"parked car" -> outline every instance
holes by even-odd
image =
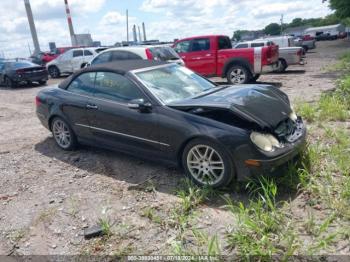
[[[238,49],[232,49],[231,41],[229,37],[221,35],[209,35],[207,36],[200,36],[183,39],[176,41],[173,48],[179,53],[180,57],[185,61],[185,66],[203,76],[211,77],[216,76],[226,78],[230,84],[244,84],[257,79],[261,73],[272,72],[278,67],[278,46],[271,46],[254,48]]]
[[[329,33],[316,33],[316,41],[323,41],[332,40],[336,40],[338,39],[338,35],[332,35]]]
[[[316,47],[316,39],[313,37],[309,35],[305,35],[303,36],[294,38],[294,40],[293,41],[295,46],[298,46],[303,47],[303,48],[305,51],[306,52],[311,49],[315,49]]]
[[[4,60],[0,62],[0,82],[6,86],[13,88],[20,84],[25,83],[37,82],[42,85],[46,84],[48,77],[48,73],[45,67],[40,66],[29,61],[23,60]]]
[[[54,78],[58,78],[62,74],[70,74],[86,66],[86,64],[90,62],[92,58],[100,52],[108,48],[101,47],[99,48],[77,48],[71,49],[67,51],[63,54],[59,56],[55,59],[48,63],[46,66],[51,77]]]
[[[88,65],[94,65],[113,61],[136,60],[154,60],[161,61],[172,62],[184,65],[183,60],[179,56],[171,47],[167,46],[129,46],[123,47],[112,48],[104,51],[100,53],[95,57],[93,59]]]
[[[291,107],[287,95],[275,87],[267,85],[258,85],[218,86],[183,66],[156,61],[134,60],[97,65],[86,68],[74,74],[57,86],[52,86],[41,90],[36,97],[36,113],[42,124],[52,132],[56,143],[62,150],[73,150],[78,143],[98,146],[120,151],[156,160],[179,164],[184,168],[186,174],[200,185],[208,184],[214,187],[226,186],[232,179],[242,180],[252,175],[268,172],[296,157],[305,145],[306,129],[301,118],[296,116]]]
[[[278,68],[274,71],[279,72],[284,72],[287,68],[288,66],[293,65],[304,65],[305,61],[303,54],[303,48],[301,47],[279,47],[279,57],[278,62],[279,60]],[[245,48],[260,47],[275,45],[276,44],[272,41],[264,39],[259,40],[258,38],[258,40],[243,42],[236,44],[235,48],[242,48],[242,46],[247,47]]]

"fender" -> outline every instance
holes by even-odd
[[[248,69],[253,76],[254,71],[252,66],[247,59],[239,57],[234,57],[236,58],[231,58],[227,60],[223,68],[221,76],[224,78],[226,77],[227,72],[231,66],[235,64],[244,66]]]

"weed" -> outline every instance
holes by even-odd
[[[108,237],[112,235],[112,230],[111,230],[113,225],[110,223],[109,219],[104,218],[100,218],[99,221],[99,225],[101,226],[103,234],[107,236]]]
[[[145,217],[149,219],[155,223],[159,224],[163,223],[162,222],[161,218],[157,215],[155,213],[155,209],[151,207],[147,207],[143,209],[142,212],[141,216]]]
[[[334,120],[345,121],[349,116],[348,110],[346,105],[345,105],[343,100],[336,96],[327,95],[323,95],[325,96],[322,96],[319,102],[319,118],[322,120]]]
[[[308,103],[305,102],[301,103],[300,102],[296,104],[296,112],[302,116],[302,117],[310,122],[312,122],[316,120],[317,116],[317,109],[315,105]]]

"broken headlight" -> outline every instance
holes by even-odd
[[[279,148],[283,147],[282,145],[273,135],[269,134],[264,134],[256,132],[252,132],[250,136],[252,142],[259,148],[267,152],[272,152],[275,148]]]

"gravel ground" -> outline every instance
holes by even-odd
[[[174,192],[183,175],[178,169],[142,160],[119,153],[88,147],[81,147],[75,152],[64,152],[56,146],[49,131],[42,127],[35,114],[34,96],[43,87],[33,86],[11,90],[4,87],[0,87],[0,217],[0,254],[65,254],[100,253],[106,254],[126,252],[144,254],[169,254],[169,243],[174,239],[175,233],[173,228],[164,228],[151,222],[140,213],[146,207],[154,207],[161,214],[169,213],[178,200]],[[334,88],[336,74],[324,73],[323,68],[334,62],[338,55],[350,47],[350,43],[341,40],[329,42],[319,42],[317,48],[307,54],[307,65],[290,67],[285,74],[271,74],[262,76],[259,83],[270,83],[279,87],[289,95],[292,101],[304,100],[313,101],[323,92]],[[214,201],[207,205],[200,206],[197,221],[197,227],[206,229],[210,232],[224,233],[226,225],[235,224],[228,212],[219,207],[222,203]],[[106,244],[102,245],[96,240],[84,240],[83,229],[95,225],[100,219],[109,219],[113,225],[113,238]],[[245,199],[244,193],[230,193],[233,198]],[[132,186],[147,181],[144,187],[136,188]],[[48,84],[58,83],[60,80],[50,80]]]

